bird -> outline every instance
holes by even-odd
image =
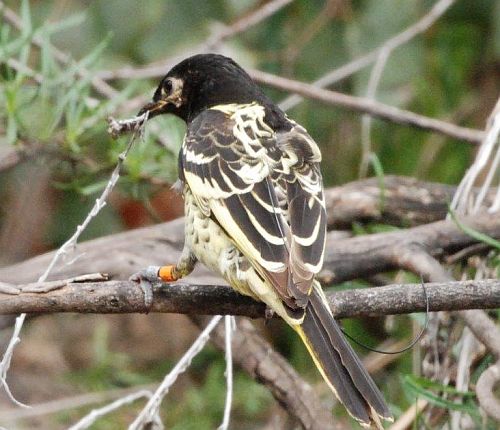
[[[305,345],[321,375],[351,416],[363,426],[382,429],[382,420],[392,420],[392,415],[380,391],[345,338],[333,315],[316,276],[322,268],[324,258],[327,221],[322,177],[320,169],[321,151],[306,129],[288,117],[233,59],[219,54],[198,54],[185,59],[173,67],[162,79],[154,94],[152,102],[146,104],[137,115],[147,114],[149,120],[159,115],[171,114],[183,119],[187,126],[178,160],[179,186],[184,198],[185,226],[185,243],[180,257],[175,264],[148,267],[131,276],[135,282],[174,282],[190,274],[198,262],[222,276],[234,290],[262,302],[293,328]]]

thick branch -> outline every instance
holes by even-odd
[[[377,178],[373,178],[351,182],[340,186],[330,188],[325,191],[325,199],[327,203],[328,225],[332,228],[339,228],[350,227],[352,222],[359,221],[377,221],[405,227],[433,222],[444,219],[448,212],[448,205],[456,191],[456,186],[420,181],[416,179],[400,176],[386,175],[383,180],[382,187]],[[494,189],[486,195],[486,203],[491,205],[495,196]],[[477,195],[480,189],[475,189],[472,195]]]
[[[381,287],[330,292],[328,298],[334,315],[340,318],[412,313],[426,310],[426,293],[431,311],[475,309],[492,309],[500,307],[500,280],[483,280],[475,281],[425,283],[425,294],[421,284],[397,284]],[[16,295],[0,294],[0,314],[73,312],[82,313],[128,313],[147,312],[142,291],[135,282],[124,281],[111,281],[107,282],[89,282],[69,283],[62,288],[44,293],[23,293]],[[257,318],[265,316],[265,306],[247,297],[240,295],[229,287],[220,285],[203,285],[183,284],[167,285],[159,283],[154,287],[154,301],[150,312],[195,314],[202,315],[232,314]]]
[[[462,232],[452,221],[446,220],[398,231],[360,236],[340,240],[335,230],[327,235],[327,249],[325,257],[325,269],[321,276],[322,282],[337,282],[371,275],[400,267],[400,257],[403,250],[419,247],[434,255],[457,251],[478,241]],[[108,273],[116,277],[126,277],[132,273],[151,264],[163,264],[177,261],[184,242],[183,220],[179,219],[174,221],[105,237],[80,244],[77,249],[80,257],[70,265],[55,267],[50,279],[62,279],[85,273],[94,272]],[[48,253],[18,264],[0,269],[0,281],[16,284],[31,282],[45,269],[52,257],[52,253]],[[500,238],[500,217],[490,214],[484,214],[469,218],[463,218],[462,222],[476,230],[495,238]],[[200,265],[189,278],[189,282],[203,284],[221,282]]]
[[[323,280],[339,282],[355,278],[363,277],[382,272],[401,268],[402,253],[408,253],[420,248],[433,255],[453,252],[478,242],[463,232],[450,219],[394,232],[365,235],[347,239],[331,240],[328,236],[324,267]],[[495,238],[500,238],[500,217],[490,214],[482,214],[474,217],[461,219],[463,223],[478,231]]]

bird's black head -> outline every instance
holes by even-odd
[[[170,70],[162,80],[153,97],[153,102],[144,106],[140,113],[149,111],[150,117],[166,113],[170,113],[178,116],[188,122],[205,109],[218,105],[234,103],[241,104],[255,102],[262,104],[266,109],[266,117],[272,122],[279,120],[284,120],[284,114],[262,91],[239,65],[230,58],[216,54],[200,54],[185,59]]]

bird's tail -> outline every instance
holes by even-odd
[[[333,317],[325,297],[319,285],[315,283],[302,324],[293,326],[305,344],[322,376],[352,417],[356,419],[361,425],[368,427],[375,425],[377,429],[383,429],[380,418],[392,421],[392,416],[381,393],[342,333],[339,326]]]

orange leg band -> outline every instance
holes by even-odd
[[[170,265],[166,266],[161,266],[158,272],[158,275],[162,281],[167,282],[172,282],[178,280],[179,278],[175,273],[175,266],[173,265]]]

